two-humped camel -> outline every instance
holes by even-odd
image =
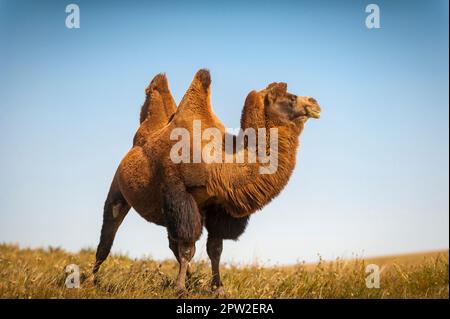
[[[250,215],[263,207],[279,194],[287,183],[295,166],[299,137],[308,118],[319,118],[320,108],[314,98],[297,96],[287,92],[287,85],[283,83],[272,83],[263,90],[250,92],[245,101],[241,119],[241,129],[264,128],[268,134],[271,129],[277,129],[277,147],[278,165],[276,171],[270,174],[261,174],[260,168],[265,165],[258,161],[251,163],[220,162],[206,163],[183,162],[175,163],[170,158],[171,149],[177,141],[169,137],[175,128],[183,128],[192,133],[194,120],[200,121],[202,133],[206,128],[216,128],[226,137],[225,127],[212,111],[210,97],[210,73],[206,70],[199,70],[195,76],[188,90],[177,108],[169,89],[166,75],[158,74],[146,89],[146,100],[141,110],[139,128],[133,140],[133,146],[120,163],[114,177],[105,203],[100,242],[97,251],[94,275],[109,254],[116,232],[131,206],[146,220],[167,228],[170,247],[180,265],[176,283],[177,289],[184,290],[186,275],[189,271],[189,263],[195,252],[195,242],[199,239],[204,225],[208,232],[207,253],[211,260],[212,272],[212,288],[222,291],[219,270],[223,239],[236,239],[244,232]],[[194,152],[194,147],[203,147],[209,142],[203,139],[200,144],[193,143],[190,152]],[[268,153],[270,136],[267,136],[266,145]],[[247,153],[247,139],[242,150]]]

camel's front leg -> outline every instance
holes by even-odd
[[[185,283],[187,271],[188,271],[189,263],[193,257],[195,253],[195,243],[183,242],[178,242],[178,253],[180,266],[179,267],[179,272],[177,278],[176,286],[179,291],[183,291],[185,287]]]
[[[211,285],[213,290],[219,293],[223,293],[222,283],[220,277],[220,271],[219,267],[220,263],[220,258],[222,253],[223,245],[223,238],[214,237],[208,234],[207,245],[207,252],[209,257],[211,261],[212,275],[212,280]]]
[[[164,201],[164,214],[170,240],[176,241],[178,248],[177,252],[180,265],[179,272],[177,279],[177,289],[183,291],[185,288],[185,282],[188,265],[195,253],[195,243],[200,237],[202,230],[202,218],[197,205],[191,194],[187,192],[183,184],[178,181],[174,176],[171,176],[170,187],[163,187]]]
[[[225,296],[225,292],[222,286],[219,267],[223,246],[223,240],[228,239],[237,240],[241,234],[245,231],[249,218],[249,216],[239,218],[235,218],[228,214],[222,206],[216,205],[212,205],[204,209],[205,221],[205,226],[208,231],[207,250],[208,255],[211,261],[212,275],[212,289],[220,296]]]
[[[179,256],[180,256],[179,251],[178,241],[177,241],[170,237],[170,235],[168,236],[169,242],[169,247],[172,251],[177,261],[181,264],[181,260]],[[192,273],[191,274],[190,264],[188,264],[186,273],[187,281],[190,278]]]

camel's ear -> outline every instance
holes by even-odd
[[[245,130],[247,128],[253,128],[256,130],[259,128],[265,127],[265,112],[264,107],[263,98],[262,94],[255,91],[251,91],[248,95],[245,102],[241,117],[241,128]]]
[[[269,102],[270,103],[274,103],[278,97],[282,96],[287,93],[287,84],[283,82],[279,82],[279,83],[274,82],[274,83],[269,84],[265,90],[267,93],[266,97]]]

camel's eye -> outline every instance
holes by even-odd
[[[297,99],[297,96],[293,95],[289,95],[288,99],[289,103],[289,104],[291,108],[294,107]]]

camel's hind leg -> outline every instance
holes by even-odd
[[[126,201],[119,189],[115,177],[113,181],[107,198],[104,207],[103,222],[100,239],[96,254],[96,261],[93,270],[93,274],[97,273],[101,264],[102,264],[109,254],[117,231],[123,220],[131,207]]]

